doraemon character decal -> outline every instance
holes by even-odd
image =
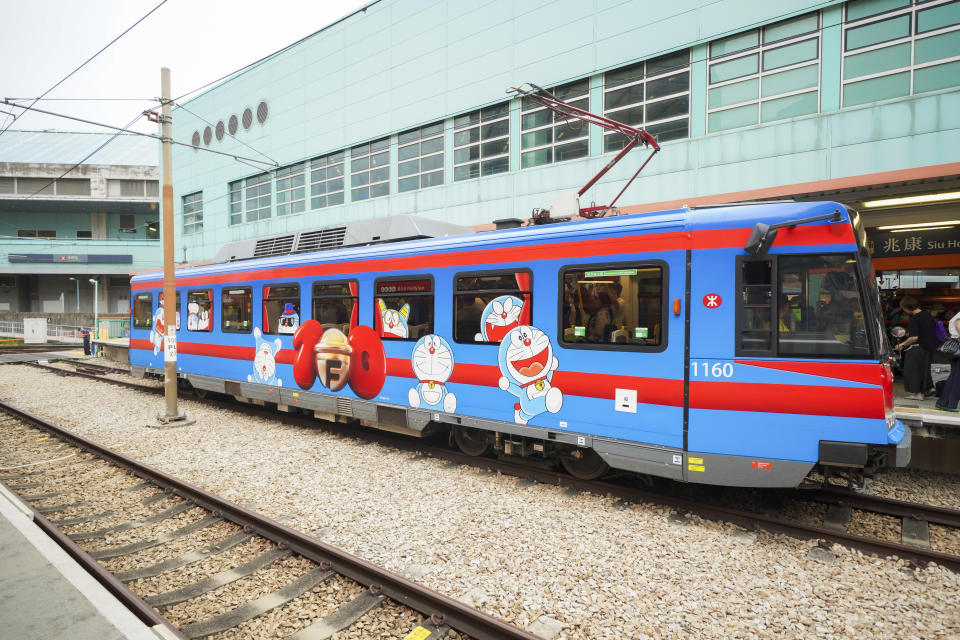
[[[312,389],[318,378],[322,386],[334,391],[340,391],[348,384],[353,392],[361,398],[370,399],[380,393],[386,380],[386,356],[381,339],[371,327],[360,325],[352,327],[347,335],[338,329],[324,329],[321,323],[313,319],[308,319],[299,325],[293,337],[293,346],[296,351],[293,363],[293,375],[298,386],[306,390]]]
[[[153,315],[152,326],[149,336],[150,341],[153,345],[153,352],[155,356],[163,349],[165,332],[164,317],[165,310],[161,296],[158,306]]]
[[[200,312],[199,304],[195,302],[189,302],[187,306],[188,310],[187,327],[188,331],[195,331],[199,330]]]
[[[409,304],[404,304],[399,310],[389,309],[382,298],[378,298],[377,302],[381,318],[381,327],[380,332],[381,336],[386,337],[409,338],[409,332],[407,320],[409,315],[410,309]]]
[[[281,334],[293,335],[300,323],[298,314],[293,303],[285,303],[284,308],[278,322],[277,332]]]
[[[282,386],[282,380],[277,378],[275,357],[281,346],[281,338],[276,338],[272,343],[263,339],[259,326],[253,330],[256,343],[256,349],[253,364],[253,374],[246,377],[249,382]]]
[[[551,385],[554,370],[558,367],[558,361],[554,356],[551,342],[545,333],[535,327],[522,325],[509,331],[500,343],[498,358],[499,367],[502,375],[499,381],[499,387],[517,397],[518,401],[514,406],[514,421],[519,424],[527,424],[531,419],[544,412],[557,413],[562,406],[563,398],[561,390]]]
[[[416,387],[410,389],[408,395],[410,406],[416,408],[441,409],[448,413],[456,412],[456,395],[447,389],[446,384],[452,374],[454,366],[453,352],[448,342],[443,338],[435,334],[430,334],[423,337],[415,344],[411,358],[413,372],[418,381]]]
[[[524,302],[519,298],[512,295],[503,295],[495,298],[489,302],[483,310],[481,330],[475,337],[475,341],[500,342],[507,333],[512,329],[519,326]]]

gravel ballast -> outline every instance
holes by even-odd
[[[0,399],[305,532],[323,531],[323,540],[524,628],[547,616],[563,625],[556,638],[645,638],[886,637],[927,639],[960,637],[960,576],[935,564],[921,569],[904,560],[871,557],[835,545],[826,551],[815,543],[763,532],[747,533],[733,525],[677,516],[662,506],[624,504],[609,496],[567,493],[563,488],[525,482],[375,445],[360,446],[350,439],[181,399],[180,410],[196,423],[176,429],[153,429],[153,417],[165,408],[161,397],[76,378],[65,378],[24,366],[0,367]],[[878,494],[956,507],[960,478],[933,474],[917,475],[900,472],[870,484]]]

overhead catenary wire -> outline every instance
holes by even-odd
[[[161,2],[121,33],[59,81],[31,102],[30,107],[32,107],[38,102],[85,66],[130,31],[165,4],[169,0],[161,0]],[[10,128],[22,113],[15,116],[13,120],[0,131],[0,136]]]
[[[118,127],[77,117],[45,110],[36,107],[17,104],[4,98],[0,103],[23,109],[76,121],[113,130],[163,141],[162,135],[153,134],[140,132],[126,128]],[[174,140],[169,140],[173,144],[229,157],[244,164],[255,163],[272,167],[279,167],[278,163],[255,159],[224,152]],[[263,167],[251,165],[263,172]]]

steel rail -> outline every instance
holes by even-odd
[[[373,441],[407,451],[415,451],[437,458],[497,471],[509,475],[600,494],[609,494],[628,501],[659,504],[690,512],[710,519],[727,521],[752,529],[760,529],[806,539],[816,538],[883,555],[894,555],[922,562],[935,562],[960,572],[960,556],[894,542],[888,542],[742,510],[714,505],[701,501],[673,496],[660,492],[623,486],[597,480],[579,480],[559,472],[512,461],[470,456],[461,452],[374,429],[326,422],[322,428],[336,434]],[[889,515],[911,517],[933,523],[960,528],[960,512],[939,507],[823,489],[823,502],[844,502],[850,506]],[[311,417],[281,414],[262,407],[245,405],[245,411],[285,422],[316,427],[318,421]],[[797,498],[819,500],[816,489],[801,490]],[[233,404],[213,400],[226,408]]]
[[[135,474],[173,492],[187,500],[243,527],[245,531],[255,533],[324,566],[328,563],[333,570],[425,615],[437,624],[443,624],[479,640],[495,639],[538,640],[537,636],[484,613],[472,607],[418,584],[296,530],[264,517],[236,504],[81,436],[8,404],[0,402],[0,409],[31,423]]]

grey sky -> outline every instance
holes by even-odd
[[[157,104],[150,100],[160,94],[160,67],[171,69],[172,96],[176,97],[280,49],[368,4],[370,0],[279,0],[272,2],[253,2],[249,0],[171,0],[47,96],[37,107],[117,126],[124,126],[138,113]],[[82,0],[73,3],[60,0],[29,0],[6,3],[0,21],[0,96],[7,98],[36,98],[157,5],[161,0]],[[28,113],[18,118],[12,129],[28,130],[105,131],[104,129],[57,117]],[[135,98],[139,101],[65,101],[57,98]],[[155,133],[156,126],[142,118],[130,128]],[[0,127],[8,125],[12,117],[0,112]],[[21,112],[0,103],[0,111]]]

